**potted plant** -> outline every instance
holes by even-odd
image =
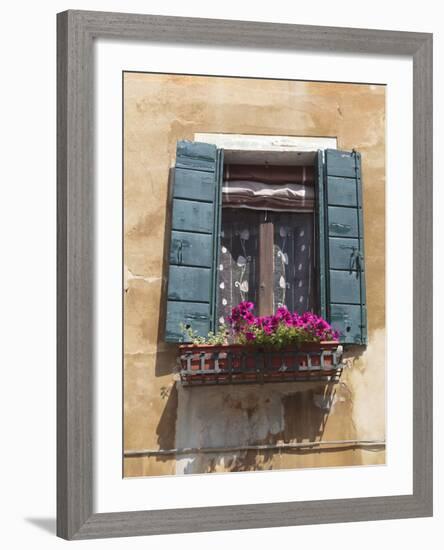
[[[310,312],[300,314],[291,312],[285,307],[280,307],[272,316],[255,316],[253,302],[242,302],[233,309],[226,325],[222,325],[217,332],[211,333],[206,337],[197,336],[192,329],[183,327],[184,332],[189,342],[180,346],[179,351],[181,366],[181,379],[183,383],[200,382],[220,383],[258,381],[273,381],[299,379],[312,379],[316,376],[330,376],[340,368],[341,351],[338,340],[338,333],[322,318]]]

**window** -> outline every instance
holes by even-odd
[[[216,328],[221,320],[242,300],[253,300],[258,306],[260,314],[270,314],[282,305],[299,312],[311,310],[323,315],[341,335],[341,342],[366,344],[366,330],[364,250],[360,164],[360,154],[328,149],[317,153],[280,153],[263,151],[250,155],[244,151],[224,151],[206,143],[179,141],[177,148],[173,187],[171,240],[169,261],[168,296],[165,337],[167,341],[182,341],[180,324],[184,323],[203,335]]]
[[[299,164],[305,160],[293,155],[297,165],[274,165],[268,163],[267,154],[262,155],[263,164],[238,164],[243,152],[238,152],[236,156],[237,164],[225,162],[222,186],[222,204],[218,283],[218,318],[221,322],[241,300],[253,301],[257,305],[259,315],[270,315],[280,306],[287,306],[289,310],[301,312],[316,310],[314,246],[314,165]]]

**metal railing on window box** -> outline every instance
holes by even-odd
[[[263,349],[257,347],[242,345],[219,345],[215,346],[186,344],[179,347],[180,369],[180,379],[183,385],[193,386],[277,382],[302,381],[322,381],[337,382],[343,369],[342,356],[342,347],[336,342],[304,343],[297,347],[285,348],[277,350]]]

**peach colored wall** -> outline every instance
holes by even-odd
[[[384,86],[131,73],[124,75],[124,373],[124,450],[163,449],[198,446],[225,446],[238,443],[257,443],[301,440],[385,439],[385,90]],[[359,355],[347,354],[349,366],[332,392],[327,396],[324,385],[313,383],[269,384],[263,386],[184,388],[175,382],[176,346],[162,342],[166,276],[165,251],[168,246],[169,207],[168,202],[169,169],[174,163],[176,140],[193,138],[197,132],[337,137],[339,149],[358,149],[362,154],[362,166],[366,255],[369,343],[365,352]],[[385,463],[385,451],[358,448],[308,453],[243,452],[220,455],[200,455],[124,458],[125,476],[368,464]]]

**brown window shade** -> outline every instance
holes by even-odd
[[[312,211],[314,207],[315,196],[314,195],[314,186],[311,184],[291,183],[271,184],[257,181],[241,180],[229,180],[223,182],[222,193],[223,207],[232,207],[279,211]]]
[[[224,181],[236,180],[259,181],[271,184],[275,184],[291,182],[295,183],[310,184],[314,183],[314,166],[279,166],[261,165],[227,164],[224,169]]]
[[[310,211],[314,209],[314,166],[286,166],[252,165],[229,164],[224,167],[224,181],[222,191],[223,206],[279,211]]]

